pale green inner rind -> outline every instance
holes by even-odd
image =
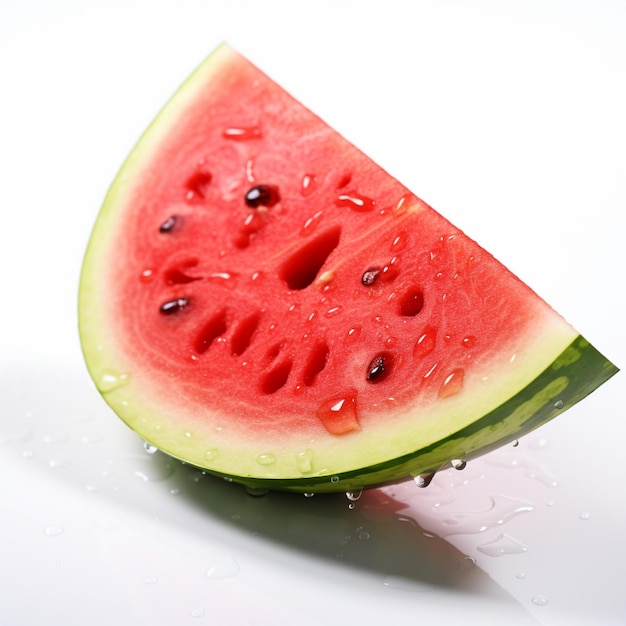
[[[616,373],[618,369],[582,337],[578,336],[554,361],[551,365],[523,389],[478,420],[430,445],[380,464],[328,476],[276,481],[227,476],[233,480],[253,487],[300,492],[322,492],[349,491],[379,485],[435,472],[454,459],[470,460],[525,435],[574,405],[592,392]]]

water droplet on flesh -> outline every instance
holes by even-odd
[[[308,196],[315,190],[317,181],[315,176],[311,174],[305,174],[302,179],[301,184],[301,194],[304,196]]]
[[[311,449],[307,449],[297,454],[296,459],[296,463],[299,471],[303,474],[307,474],[312,472],[313,468],[313,463],[314,453]]]
[[[334,397],[323,403],[317,411],[316,414],[328,432],[334,435],[343,435],[353,431],[360,430],[360,426],[357,413],[357,397],[356,390],[350,389],[345,393]]]
[[[258,139],[262,137],[261,129],[255,126],[243,126],[241,127],[232,127],[226,128],[223,132],[224,138],[239,141],[244,141]]]
[[[359,194],[342,194],[337,197],[335,201],[335,205],[340,208],[345,207],[358,212],[367,212],[373,210],[375,206],[374,200],[366,196]]]

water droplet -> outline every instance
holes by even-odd
[[[335,200],[335,205],[340,208],[345,207],[358,212],[367,212],[373,210],[375,206],[375,201],[364,195],[354,193],[352,194],[340,194]]]
[[[579,519],[584,520],[588,520],[591,518],[591,514],[588,512],[583,512],[579,514]]]
[[[454,459],[450,461],[450,463],[453,468],[457,470],[462,470],[466,468],[467,464],[467,462],[463,459]]]
[[[300,236],[306,236],[312,233],[316,228],[323,214],[323,211],[318,211],[306,220],[300,232]]]
[[[239,141],[243,141],[259,139],[263,136],[260,128],[255,126],[243,126],[241,127],[232,127],[226,128],[223,132],[223,138]]]
[[[105,369],[100,375],[97,382],[97,387],[101,393],[108,393],[129,383],[129,378],[128,374],[119,372],[111,369]]]
[[[463,346],[467,348],[471,348],[475,345],[476,341],[476,337],[469,335],[471,336],[466,336],[461,342]]]
[[[339,477],[337,476],[333,476],[330,478],[330,482],[335,484],[339,482]]]
[[[257,487],[245,486],[245,492],[249,495],[253,497],[262,497],[268,494],[269,493],[268,489],[262,488]]]
[[[500,534],[495,540],[478,546],[477,549],[481,552],[489,556],[498,557],[505,555],[516,554],[520,554],[525,552],[529,549],[523,544],[506,534]]]
[[[346,338],[346,343],[353,343],[358,340],[362,332],[362,328],[358,326],[352,327],[348,330]]]
[[[52,457],[48,462],[48,466],[52,469],[63,469],[69,467],[69,460],[64,457]]]
[[[303,494],[305,498],[310,498],[314,497],[315,493],[311,492],[304,492],[304,494]]]
[[[147,456],[141,455],[118,456],[113,462],[120,465],[123,469],[144,482],[157,482],[165,480],[171,476],[174,472],[174,465],[170,459],[165,456],[151,455]]]
[[[459,393],[463,389],[464,375],[464,368],[456,368],[446,376],[438,391],[438,397],[442,399],[450,397]]]
[[[432,481],[436,473],[437,472],[431,472],[420,474],[414,477],[414,481],[416,485],[420,488],[425,488],[429,486]]]
[[[158,578],[155,576],[152,576],[144,578],[143,583],[146,585],[154,585],[158,583]]]
[[[437,333],[435,328],[428,326],[423,329],[414,345],[413,354],[416,359],[420,359],[432,352],[436,344],[436,337]]]
[[[313,469],[313,465],[314,453],[312,449],[307,449],[296,455],[296,462],[298,469],[302,474],[306,474],[311,473]]]
[[[266,466],[274,464],[276,461],[276,456],[271,453],[263,453],[257,456],[256,461],[259,465]]]
[[[50,524],[43,527],[43,532],[46,536],[51,537],[55,537],[59,536],[64,533],[65,529],[63,526]]]
[[[214,558],[212,562],[206,570],[206,576],[213,580],[220,580],[234,577],[239,573],[240,569],[239,564],[231,554],[220,554]]]
[[[545,606],[549,603],[549,599],[545,596],[539,595],[531,597],[531,601],[532,603],[538,606]]]
[[[190,613],[191,617],[196,618],[201,618],[205,616],[205,610],[202,608],[193,608]]]
[[[328,432],[334,435],[343,435],[360,429],[360,425],[358,420],[356,403],[357,401],[357,393],[355,389],[350,389],[345,393],[329,399],[321,405],[316,414]]]
[[[526,579],[527,575],[525,572],[519,572],[516,574],[516,578],[520,580],[522,580]]]
[[[354,502],[354,501],[358,501],[362,494],[362,490],[360,488],[359,490],[353,491],[348,491],[346,492],[346,496],[348,500]]]
[[[459,569],[463,571],[468,571],[474,568],[476,564],[475,559],[469,556],[464,556],[460,561],[458,565]]]
[[[350,510],[354,510],[356,506],[356,503],[354,502],[350,502],[348,505],[348,509]]]
[[[305,174],[302,179],[301,184],[301,194],[304,196],[308,196],[315,190],[317,181],[315,175],[311,174]]]
[[[213,460],[217,457],[219,453],[217,449],[213,448],[206,451],[204,457],[207,461],[209,461]]]
[[[158,448],[154,445],[147,441],[144,441],[144,450],[149,454],[155,454],[158,450]]]
[[[558,409],[562,409],[564,407],[564,403],[562,400],[558,400],[554,402],[554,407]]]

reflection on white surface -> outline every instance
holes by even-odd
[[[0,310],[0,470],[3,480],[0,514],[0,625],[12,626],[219,624],[223,626],[324,626],[356,622],[375,625],[430,619],[442,624],[618,625],[626,622],[624,587],[626,507],[621,481],[624,438],[622,373],[572,410],[518,443],[458,469],[440,471],[425,490],[409,482],[361,494],[303,497],[272,493],[256,497],[150,450],[107,410],[83,370],[76,330],[76,290],[83,250],[105,190],[134,142],[182,79],[219,41],[228,40],[528,282],[618,366],[626,364],[622,285],[626,155],[626,4],[617,1],[477,2],[385,2],[319,0],[306,6],[278,1],[85,2],[11,1],[0,4],[0,66],[4,92],[0,105],[0,176],[2,296]],[[107,384],[124,384],[123,372],[108,372]]]

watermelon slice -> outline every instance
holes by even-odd
[[[79,311],[80,334],[87,366],[106,403],[144,440],[171,455],[220,476],[254,488],[307,492],[352,491],[413,477],[422,485],[443,465],[463,466],[467,460],[526,434],[583,398],[618,370],[542,300],[496,260],[227,45],[222,45],[197,69],[158,116],[127,159],[107,195],[88,246],[80,284]]]

